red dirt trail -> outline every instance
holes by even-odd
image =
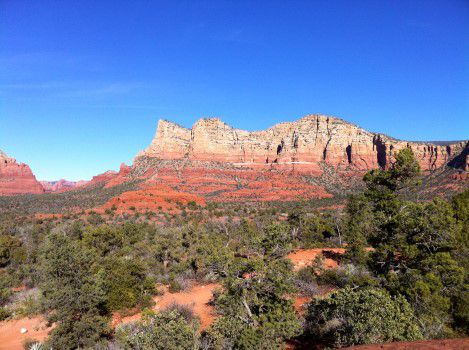
[[[186,291],[174,293],[169,293],[165,287],[165,294],[153,298],[155,305],[151,308],[155,311],[159,311],[169,306],[174,303],[187,306],[193,309],[195,315],[197,315],[200,319],[201,325],[201,329],[204,329],[211,325],[215,318],[213,311],[213,308],[209,303],[212,297],[212,293],[219,285],[215,283],[211,284],[197,285]],[[122,323],[127,323],[141,318],[141,313],[125,317],[121,317],[117,312],[113,317],[112,324],[114,327]]]
[[[47,338],[48,332],[53,328],[51,327],[47,328],[45,319],[41,316],[30,318],[25,318],[17,320],[12,320],[0,322],[0,350],[23,350],[23,342],[27,339],[33,339],[38,341],[42,341]],[[21,328],[26,328],[28,331],[24,334],[20,333]]]
[[[310,249],[300,250],[290,253],[287,257],[291,260],[294,266],[294,270],[296,271],[306,266],[311,266],[313,263],[315,258],[325,252],[330,252],[339,254],[343,254],[346,250],[343,248],[316,248]],[[329,258],[324,258],[323,262],[325,268],[334,268],[338,266],[337,261]]]

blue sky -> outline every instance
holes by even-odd
[[[86,179],[109,169],[117,169],[121,162],[130,163],[134,155],[150,143],[158,118],[165,118],[189,127],[201,116],[217,116],[235,127],[251,130],[263,129],[281,121],[294,120],[306,114],[317,113],[336,115],[372,131],[380,131],[398,138],[416,140],[442,140],[465,139],[469,137],[469,3],[462,0],[422,1],[126,1],[37,1],[1,0],[0,5],[0,149],[31,166],[38,179]]]

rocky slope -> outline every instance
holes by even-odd
[[[28,193],[32,193],[37,194],[44,193],[44,188],[36,179],[28,165],[21,163],[17,163],[15,159],[8,157],[4,152],[0,150],[0,195],[12,195]]]
[[[144,178],[147,184],[166,184],[179,191],[199,194],[212,201],[279,201],[342,196],[352,192],[363,185],[361,178],[366,171],[380,167],[385,168],[389,167],[396,152],[406,147],[411,147],[425,174],[429,176],[439,170],[438,177],[428,184],[437,191],[451,188],[457,190],[467,184],[466,177],[459,175],[467,165],[468,141],[446,142],[410,142],[397,140],[382,134],[369,132],[355,125],[334,117],[319,115],[310,115],[293,122],[280,123],[264,131],[249,132],[233,128],[218,119],[201,119],[188,129],[165,120],[159,121],[156,133],[149,147],[136,156],[128,177]],[[447,165],[453,166],[449,171],[440,171]],[[438,184],[444,180],[444,187]]]
[[[90,203],[89,196],[103,211],[112,207],[134,208],[143,211],[166,207],[165,203],[194,201],[199,204],[208,201],[229,202],[284,201],[318,198],[341,198],[363,186],[362,177],[366,170],[389,167],[396,152],[405,147],[411,147],[425,173],[425,196],[446,195],[459,191],[468,186],[469,156],[469,141],[445,142],[413,142],[401,141],[382,134],[369,132],[355,125],[334,117],[319,115],[310,115],[296,121],[277,124],[267,130],[250,132],[233,128],[218,119],[200,119],[189,129],[160,119],[156,133],[149,147],[136,155],[132,167],[122,164],[118,172],[110,171],[96,176],[90,181],[71,193],[74,199],[69,202],[76,204],[80,202],[81,194],[86,197],[83,203]],[[109,199],[110,194],[120,196],[120,200]],[[126,196],[121,193],[130,190],[135,191]],[[39,187],[34,194],[43,191]],[[65,201],[68,197],[60,197]]]

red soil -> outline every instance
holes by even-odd
[[[301,297],[296,297],[294,301],[294,305],[293,305],[296,312],[301,315],[304,315],[306,310],[305,307],[312,299],[311,297],[305,296],[299,296]]]
[[[150,169],[139,177],[143,180],[141,192],[164,186],[168,192],[175,195],[179,193],[182,198],[188,194],[218,202],[273,201],[282,201],[297,200],[307,198],[318,198],[333,197],[321,186],[313,185],[303,180],[299,174],[291,172],[278,172],[274,171],[242,168],[236,169],[220,169],[196,167],[185,167],[181,169],[170,166],[156,169]],[[86,186],[98,183],[104,183],[106,188],[111,187],[129,180],[128,175],[130,171],[130,167],[122,166],[119,172],[107,172],[93,178]]]
[[[321,255],[325,252],[331,252],[341,254],[345,252],[345,248],[317,248],[313,249],[299,250],[289,254],[288,257],[294,265],[294,270],[298,270],[306,266],[310,266],[313,264],[314,260],[317,256]],[[338,266],[337,261],[329,258],[324,258],[323,262],[325,268],[334,268]]]
[[[215,318],[213,307],[209,303],[212,297],[212,292],[220,285],[216,284],[209,284],[205,285],[196,285],[189,290],[175,293],[169,293],[166,287],[165,292],[162,296],[156,296],[152,299],[156,303],[152,309],[155,311],[159,311],[175,303],[178,304],[188,306],[193,309],[195,315],[197,315],[200,319],[201,325],[201,329],[204,329],[211,325]],[[123,317],[116,313],[113,317],[112,324],[114,327],[122,323],[126,323],[137,320],[141,318],[141,312],[131,316]]]
[[[168,184],[171,184],[175,189],[191,193],[195,193],[206,196],[215,201],[220,202],[259,201],[274,201],[297,200],[303,198],[318,198],[333,197],[322,186],[312,185],[302,180],[301,177],[294,173],[283,173],[271,171],[264,171],[249,169],[227,169],[185,168],[176,174],[170,169],[163,169],[159,171],[158,176],[152,179],[156,181],[163,180]]]
[[[27,339],[33,339],[38,341],[42,341],[46,339],[48,334],[52,327],[47,327],[46,322],[43,317],[39,316],[32,318],[26,318],[15,320],[4,321],[0,322],[0,350],[23,350],[23,342]],[[27,333],[23,334],[20,333],[21,328],[27,328]]]
[[[63,214],[55,213],[36,213],[38,214],[34,214],[34,217],[38,219],[55,219],[63,217]]]
[[[134,191],[125,192],[116,197],[113,198],[100,207],[96,208],[96,212],[101,213],[108,209],[117,208],[116,213],[120,214],[124,212],[143,212],[150,211],[157,212],[161,206],[161,210],[170,211],[177,209],[177,202],[180,202],[186,206],[188,202],[193,201],[200,205],[205,205],[205,199],[197,195],[175,191],[170,186],[160,184],[147,188]]]
[[[383,344],[362,345],[345,348],[343,349],[358,350],[377,350],[381,349],[386,350],[469,350],[469,338],[465,338],[463,339],[445,339],[424,341],[408,342],[399,342]]]

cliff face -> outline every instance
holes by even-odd
[[[137,158],[147,157],[165,160],[175,160],[186,159],[194,161],[213,161],[254,168],[277,167],[309,172],[321,172],[320,163],[341,169],[367,170],[379,167],[388,167],[395,153],[402,148],[411,147],[423,170],[430,171],[445,165],[453,156],[461,152],[466,147],[466,142],[457,142],[446,145],[400,141],[381,134],[369,132],[355,125],[337,118],[321,115],[310,115],[293,122],[280,123],[264,131],[250,132],[233,128],[218,119],[201,119],[194,124],[191,130],[167,121],[161,120],[158,124],[157,132],[150,146],[145,150],[138,154]]]
[[[0,195],[10,195],[30,193],[37,194],[44,193],[44,188],[36,179],[28,165],[21,163],[17,163],[15,159],[8,157],[4,152],[0,151]]]

